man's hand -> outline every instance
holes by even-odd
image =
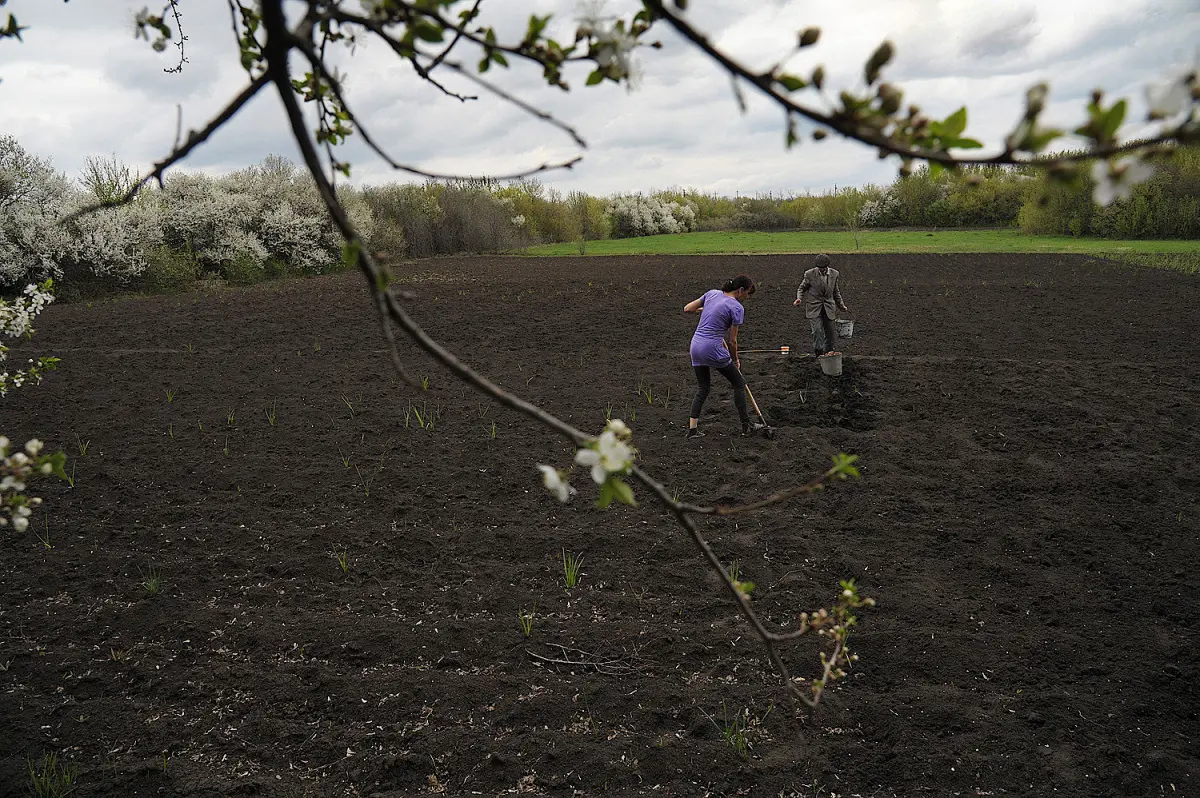
[[[793,306],[800,306],[803,304],[803,300],[798,298],[793,302]]]

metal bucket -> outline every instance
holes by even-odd
[[[830,352],[819,356],[818,361],[824,374],[831,376],[840,376],[842,373],[842,353],[838,352]]]
[[[837,330],[837,334],[840,339],[848,339],[852,338],[854,325],[854,321],[847,319],[836,319],[835,322]]]

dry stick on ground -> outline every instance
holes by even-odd
[[[390,318],[419,346],[462,380],[501,403],[541,423],[580,446],[594,438],[536,406],[507,392],[469,367],[424,331],[407,312],[387,285],[385,275],[365,247],[325,174],[292,87],[287,58],[295,43],[286,27],[280,0],[266,0],[263,4],[263,23],[268,36],[264,52],[268,63],[267,75],[277,88],[302,156],[334,221],[354,252],[378,306],[386,306]],[[795,638],[809,630],[805,629],[782,634],[768,631],[750,605],[748,599],[723,566],[690,516],[689,512],[701,512],[704,508],[688,507],[674,500],[662,485],[648,476],[638,467],[632,472],[675,517],[691,537],[713,569],[719,574],[742,612],[760,638],[792,701],[798,698],[812,710],[819,700],[819,691],[811,699],[799,692],[778,650],[777,643]],[[812,492],[811,483],[794,492],[782,492],[755,505],[761,507],[782,501],[798,492]],[[843,648],[839,640],[826,661],[836,665]],[[827,679],[831,671],[827,665],[825,675]],[[816,481],[824,481],[828,473]]]

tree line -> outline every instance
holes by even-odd
[[[534,243],[578,242],[581,254],[593,240],[694,231],[766,231],[877,228],[1017,228],[1026,233],[1117,238],[1200,238],[1200,146],[1182,147],[1125,197],[1102,207],[1093,203],[1093,177],[1084,168],[1074,182],[1056,181],[1038,169],[1007,166],[966,166],[954,171],[922,167],[886,186],[844,187],[823,192],[729,197],[685,188],[603,197],[558,190],[531,178],[505,183],[487,180],[433,181],[339,188],[341,198],[373,250],[395,259],[513,251]],[[52,277],[67,294],[119,290],[166,291],[183,288],[206,276],[241,284],[289,274],[320,274],[342,269],[342,244],[309,177],[285,158],[270,155],[261,164],[220,176],[180,172],[169,175],[162,186],[144,190],[133,203],[70,219],[77,208],[123,195],[138,179],[132,169],[113,158],[90,158],[78,178],[71,180],[9,136],[0,136],[0,288],[10,289]]]

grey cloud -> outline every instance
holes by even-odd
[[[1012,57],[1021,55],[1033,41],[1038,32],[1036,11],[1032,8],[1014,9],[1014,15],[990,30],[980,31],[964,42],[960,50],[961,56],[971,59],[988,59],[1000,56]]]

